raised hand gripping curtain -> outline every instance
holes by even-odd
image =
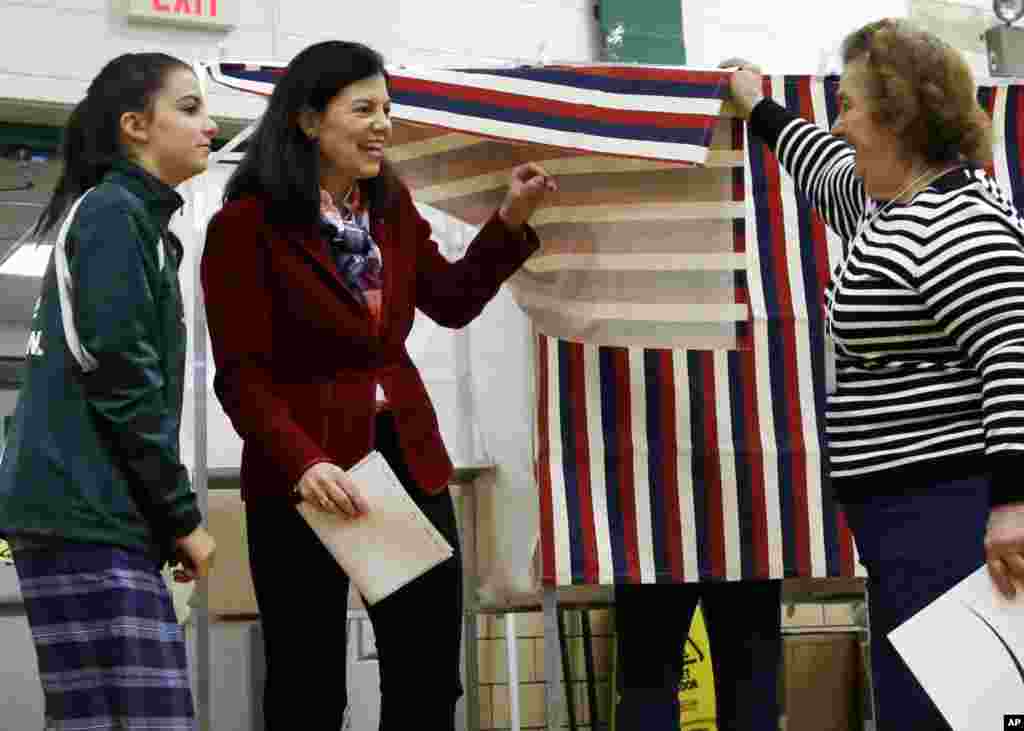
[[[733,168],[733,196],[707,217],[720,222],[733,211],[735,304],[749,308],[744,322],[736,322],[735,344],[691,342],[678,347],[642,347],[621,343],[603,344],[582,338],[538,336],[538,442],[544,582],[550,584],[681,582],[708,579],[849,576],[862,573],[848,528],[831,497],[823,438],[822,293],[831,267],[838,263],[843,246],[797,192],[764,144],[741,134],[720,134],[735,122],[722,121],[717,139],[742,151],[742,167]],[[997,142],[992,172],[1002,187],[1021,200],[1024,95],[1018,86],[981,86],[978,99],[994,120]],[[835,121],[837,77],[767,77],[764,91],[778,102],[827,129]],[[680,224],[679,250],[696,242],[710,257],[726,250],[725,238],[696,236]],[[708,299],[720,307],[722,325],[733,320],[727,296]],[[712,281],[707,260],[689,262],[707,287]],[[696,186],[680,183],[680,200],[687,200]]]

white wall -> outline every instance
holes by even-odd
[[[904,17],[907,13],[907,0],[859,0],[849,3],[830,3],[826,5],[808,0],[793,0],[770,3],[727,3],[720,0],[682,0],[684,37],[686,43],[688,64],[698,66],[714,66],[726,58],[739,56],[758,63],[769,73],[817,73],[823,70],[844,36],[866,22],[888,16]]]
[[[843,38],[865,23],[885,17],[907,17],[933,32],[963,52],[978,78],[987,74],[983,45],[977,38],[984,29],[999,23],[991,12],[992,0],[857,0],[853,2],[824,4],[811,0],[786,0],[770,3],[728,3],[721,0],[682,0],[684,36],[689,66],[714,66],[729,57],[740,56],[758,63],[770,74],[839,72],[841,65],[837,51]]]
[[[226,57],[265,61],[286,61],[310,43],[331,38],[359,40],[379,49],[390,62],[432,65],[491,64],[536,60],[541,50],[550,58],[591,60],[597,57],[597,38],[590,0],[380,0],[370,3],[343,0],[220,0],[240,5],[239,26],[228,33],[127,22],[111,8],[115,0],[5,0],[0,6],[0,27],[4,28],[0,52],[0,97],[75,103],[83,96],[88,82],[108,59],[127,51],[161,50],[189,60],[216,58],[222,48]],[[244,118],[258,115],[262,102],[248,95],[217,91],[212,100],[214,114]]]
[[[0,321],[0,356],[8,357],[11,356],[21,356],[25,354],[28,335],[28,328],[17,324]]]

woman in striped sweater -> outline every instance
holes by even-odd
[[[844,41],[839,116],[830,135],[763,96],[760,72],[742,61],[731,82],[732,98],[754,134],[768,143],[804,195],[844,243],[844,254],[823,299],[831,346],[826,427],[831,478],[868,573],[876,715],[879,730],[949,728],[886,638],[889,632],[985,562],[998,589],[1012,598],[1015,581],[1024,581],[1024,428],[1024,225],[1011,201],[981,169],[992,158],[990,121],[977,104],[970,70],[955,49],[901,21],[881,20],[856,31]]]

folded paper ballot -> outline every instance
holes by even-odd
[[[323,511],[305,502],[298,503],[297,509],[346,573],[369,605],[373,605],[453,555],[453,548],[428,519],[407,493],[385,459],[374,450],[347,472],[360,489],[368,506],[368,513],[353,520]]]
[[[1008,728],[1006,717],[1024,711],[1024,597],[1007,600],[997,592],[986,567],[984,565],[890,633],[888,637],[954,731],[974,731]]]

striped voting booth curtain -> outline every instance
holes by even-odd
[[[822,291],[842,252],[842,243],[825,228],[761,142],[740,137],[744,161],[734,191],[742,191],[743,217],[735,222],[735,252],[743,256],[735,276],[735,303],[750,307],[746,322],[737,326],[736,346],[641,347],[540,333],[537,340],[538,406],[538,477],[540,485],[544,582],[554,585],[619,582],[641,583],[796,576],[848,576],[862,573],[849,530],[831,498],[823,440]],[[1018,86],[981,86],[978,98],[994,120],[998,145],[990,174],[1020,201],[1023,92]],[[765,92],[782,104],[827,129],[835,121],[837,77],[766,77]],[[721,321],[733,320],[724,306]]]
[[[394,139],[387,155],[417,200],[471,225],[481,226],[503,200],[512,167],[536,160],[559,179],[560,191],[547,199],[531,220],[545,246],[513,281],[517,300],[542,333],[606,344],[683,347],[692,345],[735,346],[748,318],[746,304],[735,301],[733,277],[742,276],[744,255],[733,240],[742,235],[742,194],[740,126],[719,123],[728,74],[675,67],[607,66],[553,66],[479,70],[389,69]],[[269,95],[281,67],[222,62],[208,67],[213,80],[236,89]],[[218,159],[229,162],[244,150],[244,136]]]
[[[479,226],[502,200],[510,169],[520,162],[537,161],[558,178],[560,188],[531,219],[544,245],[511,282],[514,295],[536,328],[536,473],[539,492],[543,582],[547,585],[676,582],[716,579],[847,576],[859,573],[852,537],[830,494],[823,438],[822,291],[843,247],[810,210],[762,142],[748,139],[743,124],[722,114],[725,73],[649,66],[547,66],[474,70],[391,69],[395,142],[388,155],[419,201]],[[995,121],[999,144],[992,172],[1006,191],[1021,192],[1022,91],[1015,86],[982,86],[978,96]],[[837,115],[835,77],[765,77],[766,94],[827,129]],[[221,63],[208,68],[216,82],[268,94],[279,67]]]

